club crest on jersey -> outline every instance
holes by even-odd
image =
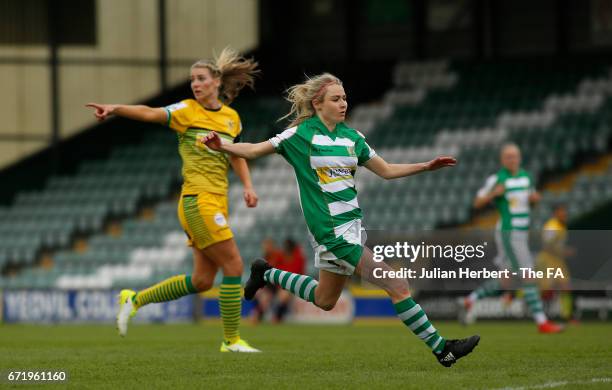
[[[356,156],[355,151],[355,150],[354,146],[347,146],[347,151],[349,155],[349,156],[354,157]]]
[[[232,131],[235,125],[235,121],[231,120],[233,119],[228,119],[227,122],[227,126],[229,131]]]

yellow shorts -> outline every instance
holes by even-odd
[[[233,235],[228,223],[228,203],[227,196],[211,193],[203,192],[196,195],[182,195],[179,202],[178,209],[178,217],[183,228],[188,237],[187,246],[194,246],[200,249],[203,249],[213,244],[230,239]]]
[[[547,268],[560,269],[563,274],[563,278],[546,278],[539,279],[540,289],[546,290],[565,285],[569,283],[571,278],[570,272],[565,260],[544,251],[543,251],[538,254],[536,262],[537,270],[544,272],[545,277],[546,276]]]

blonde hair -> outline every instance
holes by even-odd
[[[289,113],[279,119],[278,121],[291,117],[289,127],[298,125],[307,119],[315,115],[313,101],[323,101],[328,86],[333,84],[342,85],[341,80],[329,73],[325,73],[312,77],[307,77],[305,82],[292,86],[286,91],[287,95],[286,99],[292,104]]]
[[[254,79],[261,71],[257,69],[258,63],[251,58],[247,59],[241,56],[237,52],[226,46],[218,56],[215,54],[213,60],[200,60],[193,64],[190,68],[204,68],[208,69],[213,77],[221,79],[219,94],[220,99],[226,104],[231,104],[233,100],[237,97],[240,90],[246,86],[254,89]]]
[[[514,149],[518,151],[520,154],[520,148],[516,143],[512,142],[505,142],[500,149],[500,155],[501,155],[509,149]]]

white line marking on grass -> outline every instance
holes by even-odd
[[[542,384],[538,385],[534,385],[515,387],[506,387],[494,389],[495,390],[518,390],[541,389],[545,389],[573,385],[595,384],[602,383],[612,383],[612,378],[591,378],[590,380],[576,381],[559,381],[549,382]]]

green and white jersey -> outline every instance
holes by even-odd
[[[504,186],[505,190],[504,194],[494,199],[494,203],[500,215],[500,220],[496,228],[503,230],[528,230],[530,222],[530,211],[529,196],[534,190],[534,183],[530,174],[521,168],[516,175],[512,175],[509,170],[502,168],[495,174],[488,177],[484,186],[478,192],[478,196],[483,196],[490,192],[496,185],[500,184]]]
[[[294,169],[298,186],[300,204],[315,245],[324,245],[331,249],[337,245],[340,237],[350,226],[350,222],[362,219],[362,213],[358,203],[354,177],[358,166],[362,165],[376,155],[375,151],[367,144],[363,135],[343,123],[339,123],[333,132],[328,130],[316,115],[295,127],[288,129],[269,140],[277,151]]]

